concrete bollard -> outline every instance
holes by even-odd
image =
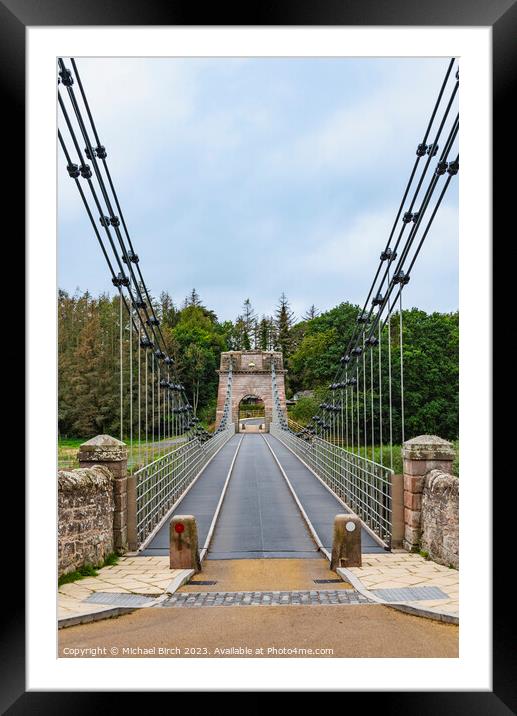
[[[201,565],[198,547],[198,534],[196,521],[194,515],[175,515],[170,522],[170,569],[193,569],[197,572],[201,572]]]
[[[330,570],[335,571],[339,567],[359,567],[362,565],[361,552],[361,521],[356,515],[350,514],[337,514],[334,520],[333,535],[333,543]]]

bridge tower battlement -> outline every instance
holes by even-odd
[[[232,393],[231,420],[237,424],[239,415],[239,405],[242,399],[248,396],[255,396],[264,402],[266,424],[270,424],[272,417],[273,403],[271,369],[274,362],[278,392],[282,409],[286,411],[285,385],[284,378],[286,371],[283,366],[283,357],[281,352],[275,351],[250,350],[246,351],[228,351],[221,354],[220,366],[218,371],[219,377],[219,383],[216,416],[217,427],[222,419],[226,393],[227,380],[231,361],[232,373]]]

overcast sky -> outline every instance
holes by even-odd
[[[234,319],[248,296],[259,315],[273,311],[283,290],[299,318],[312,303],[324,311],[345,300],[363,303],[384,247],[448,62],[444,59],[163,59],[77,59],[78,67],[103,144],[144,277],[153,295],[167,289],[178,305],[194,286],[207,306],[215,310],[220,319]],[[405,290],[405,304],[429,310],[450,311],[458,309],[458,228],[456,179],[451,185]],[[68,178],[60,151],[58,199],[59,229],[59,287],[68,290],[113,291],[108,270],[73,181]]]

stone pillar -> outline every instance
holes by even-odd
[[[454,449],[451,443],[436,436],[430,435],[422,435],[405,442],[403,448],[404,498],[404,549],[411,551],[419,551],[421,535],[421,520],[422,494],[426,475],[430,470],[437,469],[450,473],[454,456]]]
[[[99,435],[79,446],[78,457],[80,467],[91,467],[96,464],[102,465],[108,468],[113,478],[114,511],[113,524],[114,548],[117,553],[122,554],[128,550],[127,505],[127,461],[128,453],[127,446],[122,442],[108,435]]]

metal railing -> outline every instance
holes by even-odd
[[[282,441],[315,472],[336,495],[352,509],[382,542],[386,547],[391,548],[393,517],[391,490],[393,470],[373,461],[320,438],[303,432],[303,427],[289,420],[289,428],[283,428],[275,421],[271,426],[271,433]]]
[[[217,450],[235,434],[235,426],[230,422],[224,429],[205,442],[195,438],[135,472],[136,484],[136,533],[138,544],[141,545],[171,509],[196,476],[200,472]]]

